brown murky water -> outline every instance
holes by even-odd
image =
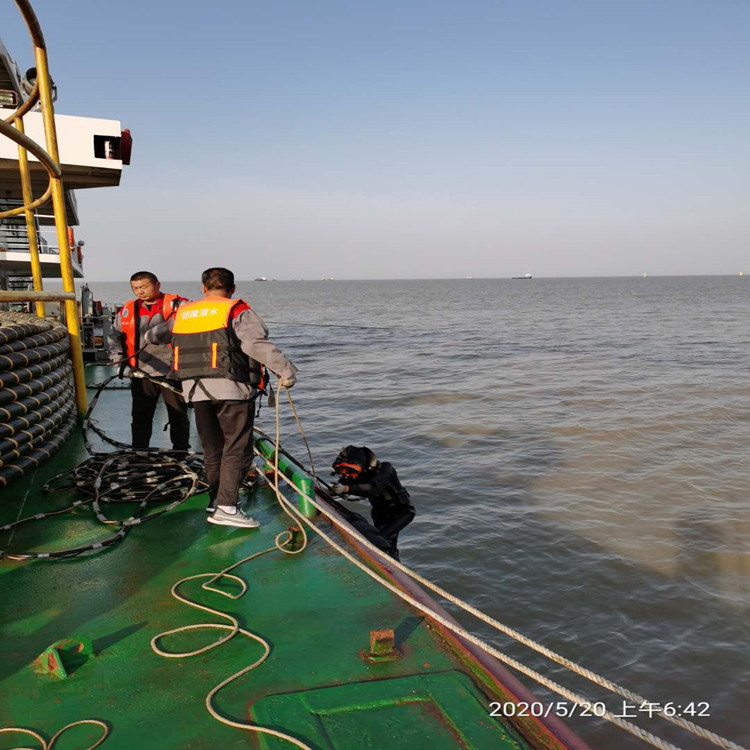
[[[659,704],[709,704],[708,716],[685,716],[738,742],[750,743],[745,709],[750,666],[746,618],[750,601],[747,486],[750,479],[750,279],[737,277],[341,282],[245,282],[239,291],[269,323],[272,336],[302,370],[294,393],[319,466],[325,469],[344,443],[366,444],[397,466],[418,507],[418,518],[402,536],[403,560],[445,587],[527,635]],[[577,718],[570,723],[596,748],[633,748],[644,746],[605,723]],[[598,699],[602,694],[498,635],[492,642],[560,682]],[[683,748],[709,746],[641,713],[638,723]],[[93,283],[96,298],[124,301],[127,285]],[[292,420],[285,419],[286,445],[303,457]],[[167,290],[196,296],[198,284],[172,283]],[[267,410],[259,422],[270,431],[273,422]],[[556,699],[537,689],[544,703]],[[607,704],[617,711],[622,699]]]

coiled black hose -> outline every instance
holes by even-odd
[[[133,527],[171,511],[198,491],[203,491],[203,484],[199,475],[202,471],[202,456],[181,451],[159,451],[137,452],[128,450],[95,455],[67,472],[56,476],[44,486],[45,493],[59,493],[74,492],[83,496],[56,510],[32,515],[0,527],[0,532],[10,530],[22,524],[62,514],[80,506],[90,503],[98,521],[104,525],[118,527],[117,532],[95,542],[59,550],[42,552],[1,552],[0,556],[13,560],[24,561],[36,559],[67,559],[109,548],[125,538]],[[135,503],[136,507],[127,519],[111,519],[105,513],[102,506],[108,503]],[[148,511],[149,505],[160,504],[157,510]]]
[[[53,455],[70,435],[76,420],[75,401],[71,373],[68,332],[63,326],[23,313],[0,311],[0,487],[6,486]]]
[[[205,491],[206,485],[203,475],[203,456],[199,453],[165,450],[133,451],[129,446],[110,437],[96,423],[91,415],[103,392],[116,375],[99,384],[83,422],[84,444],[91,457],[68,471],[54,477],[43,487],[45,494],[70,493],[78,497],[66,505],[45,513],[37,513],[0,527],[0,532],[9,531],[20,525],[65,513],[85,504],[90,504],[99,523],[119,528],[116,532],[97,541],[69,548],[42,552],[22,552],[0,551],[0,557],[19,561],[68,559],[106,549],[123,540],[133,527],[164,514],[175,508],[194,494]],[[127,519],[112,519],[103,511],[107,504],[132,503],[136,506]],[[58,393],[59,384],[30,399],[46,398],[45,406],[53,413],[59,413],[53,405],[65,398],[65,391]],[[90,431],[119,450],[109,453],[96,451],[91,441]],[[4,437],[0,427],[0,473],[2,469]],[[29,429],[36,428],[51,417],[43,417]]]
[[[20,525],[61,514],[89,502],[97,519],[102,525],[118,527],[117,531],[98,541],[70,548],[46,552],[0,552],[0,556],[16,560],[47,559],[65,559],[107,548],[122,540],[133,527],[170,511],[196,492],[204,490],[202,454],[153,450],[138,452],[105,434],[92,418],[92,412],[105,388],[109,386],[114,376],[100,384],[83,422],[84,443],[91,457],[69,471],[55,477],[44,486],[45,493],[74,493],[75,497],[66,506],[44,513],[37,513],[0,527],[0,531],[9,531]],[[0,488],[36,467],[61,447],[76,424],[76,405],[71,377],[68,334],[65,328],[27,314],[0,312]],[[130,516],[123,520],[109,518],[103,509],[110,503],[134,503],[135,507]],[[118,450],[112,453],[97,452],[90,442],[91,432]]]

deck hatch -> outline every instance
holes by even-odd
[[[265,726],[274,726],[292,734],[322,750],[350,750],[355,747],[388,748],[392,750],[428,747],[432,750],[485,750],[520,749],[529,747],[518,735],[489,716],[487,704],[466,676],[454,671],[382,680],[374,680],[265,697],[249,707],[251,719]],[[261,747],[276,748],[278,743],[261,735]]]

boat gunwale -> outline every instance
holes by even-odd
[[[495,687],[503,697],[516,703],[539,704],[539,699],[499,661],[474,644],[435,620],[431,620],[431,625],[439,630],[446,641],[464,662],[474,662],[480,670],[470,668],[472,673],[488,687]],[[443,607],[406,573],[391,567],[362,544],[355,535],[356,531],[320,493],[316,492],[316,499],[326,506],[327,511],[334,520],[338,529],[359,554],[386,579],[446,620],[459,627],[463,627]],[[548,716],[502,716],[505,720],[521,734],[525,740],[549,750],[593,750],[587,743],[552,711]]]

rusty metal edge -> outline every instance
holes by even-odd
[[[478,647],[446,628],[437,621],[433,621],[433,626],[439,629],[445,638],[477,664],[503,695],[507,695],[516,702],[538,703],[539,699],[501,663]],[[503,717],[529,741],[535,743],[543,742],[543,748],[566,750],[591,750],[593,749],[557,716],[551,715],[547,717]],[[347,533],[346,529],[354,530],[344,518],[327,502],[325,497],[316,492],[316,499],[325,504],[329,512],[335,517],[340,530],[363,557],[393,583],[439,615],[454,624],[461,626],[453,617],[412,579],[401,571],[391,568],[358,543],[354,537]]]

